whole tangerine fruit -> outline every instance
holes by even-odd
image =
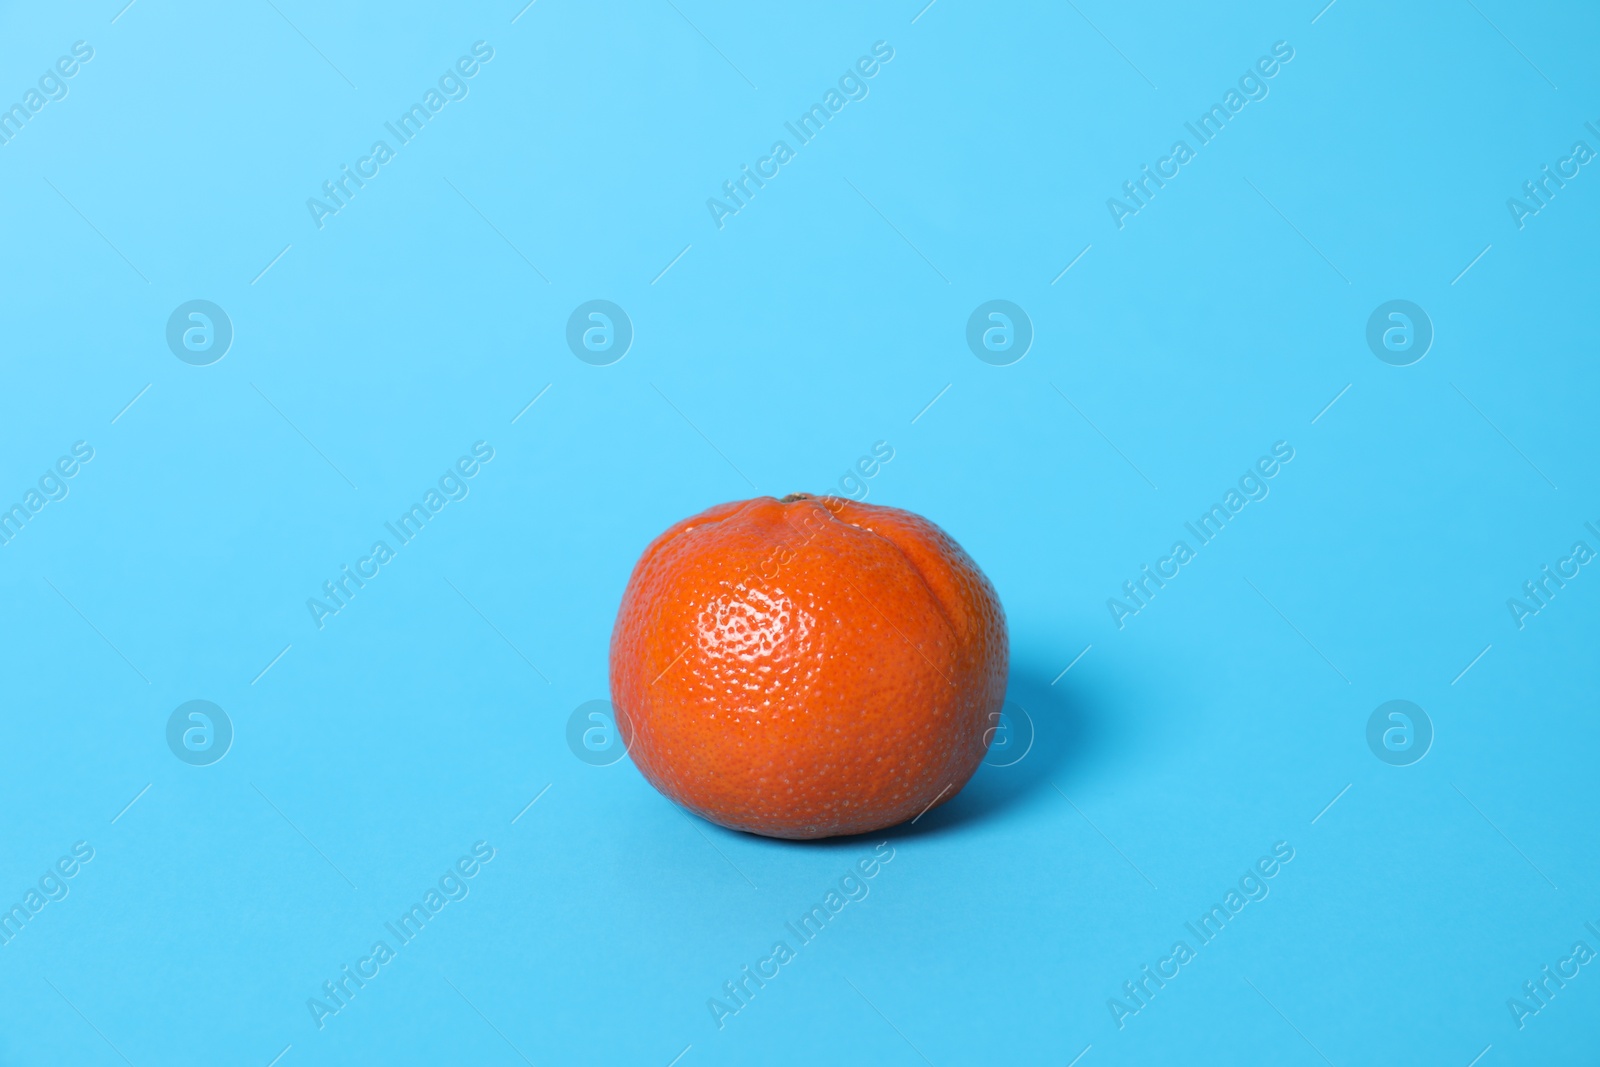
[[[672,526],[646,547],[626,586],[610,644],[610,680],[620,733],[637,768],[661,792],[690,811],[726,827],[778,838],[809,839],[870,832],[912,819],[955,796],[980,764],[1005,697],[1009,640],[1002,606],[989,580],[959,545],[935,524],[906,510],[797,493],[721,504]]]

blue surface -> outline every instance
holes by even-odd
[[[1594,431],[1597,228],[1600,136],[1596,9],[1575,3],[1116,5],[835,4],[773,13],[697,0],[412,6],[116,1],[8,6],[0,16],[0,102],[18,102],[0,147],[1,503],[20,505],[0,550],[5,737],[0,899],[18,904],[0,948],[0,1064],[570,1063],[1575,1064],[1600,1041],[1600,859],[1594,839],[1600,516]],[[633,561],[668,523],[729,498],[833,489],[925,513],[959,539],[996,583],[1012,627],[1011,732],[1033,746],[909,829],[807,846],[728,833],[675,810],[630,765],[585,748],[583,704],[606,699],[609,627]],[[790,927],[854,872],[821,934],[805,942]],[[805,143],[787,128],[834,89],[838,111]],[[741,206],[723,194],[745,165],[770,175]],[[969,348],[968,316],[1003,299],[1027,317],[980,321]],[[348,601],[324,596],[346,565],[369,575]],[[869,481],[847,476],[882,441],[894,454]],[[417,503],[429,517],[408,543],[387,528]],[[1206,542],[1187,527],[1217,504],[1226,526]],[[1216,103],[1227,123],[1204,142],[1191,126]],[[426,925],[391,930],[417,904]]]

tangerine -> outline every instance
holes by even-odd
[[[721,504],[672,526],[648,545],[630,576],[614,627],[610,655],[611,688],[621,735],[642,775],[671,800],[721,826],[778,838],[809,839],[871,832],[915,818],[958,793],[980,764],[1004,701],[1009,639],[1002,607],[990,582],[960,546],[935,524],[906,510],[797,493]]]

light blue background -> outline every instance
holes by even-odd
[[[1442,1064],[1576,1063],[1600,1038],[1600,972],[1589,966],[1519,1031],[1506,1002],[1600,923],[1594,774],[1600,575],[1587,568],[1519,631],[1505,602],[1600,520],[1593,410],[1598,170],[1591,164],[1519,231],[1505,203],[1600,121],[1596,11],[1578,3],[1118,5],[823,4],[776,13],[700,0],[416,5],[72,0],[0,12],[0,100],[10,103],[80,39],[95,56],[0,152],[0,503],[11,503],[79,439],[96,457],[0,553],[5,751],[0,902],[13,902],[80,839],[96,856],[0,953],[1,1064],[681,1063]],[[880,439],[896,450],[867,499],[924,513],[959,539],[997,585],[1012,628],[1011,700],[1032,715],[1038,740],[1021,764],[983,768],[957,801],[881,838],[800,845],[731,834],[675,811],[626,761],[596,769],[567,749],[568,714],[606,693],[609,628],[632,563],[668,523],[725,499],[828,488]],[[1280,439],[1296,458],[1145,610],[1118,631],[1105,603]],[[498,850],[470,887],[320,1031],[305,1004],[479,839]],[[496,458],[320,632],[304,604],[479,439]],[[740,214],[717,230],[704,203],[881,39],[895,58]],[[720,1031],[706,1005],[882,838],[896,850],[870,888]],[[479,39],[494,60],[323,230],[304,206]],[[1296,859],[1120,1031],[1106,1003],[1280,840]],[[1105,205],[1279,40],[1295,58],[1121,231]],[[1037,336],[1022,362],[993,368],[965,348],[966,315],[995,297],[1026,308]],[[637,337],[621,363],[594,368],[565,347],[567,314],[595,297],[626,307]],[[1368,313],[1395,297],[1421,304],[1437,330],[1425,360],[1395,369],[1366,348]],[[191,768],[165,747],[166,717],[191,698],[226,708],[237,734],[222,762]],[[220,363],[194,368],[166,349],[167,315],[195,297],[227,309],[236,339]],[[1421,763],[1392,768],[1366,748],[1367,716],[1391,698],[1422,705],[1437,735]]]

